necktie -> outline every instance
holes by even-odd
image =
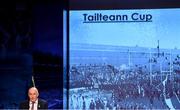
[[[34,103],[36,102],[32,102],[32,105],[31,110],[34,110]]]

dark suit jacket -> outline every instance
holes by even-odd
[[[38,100],[38,109],[40,109],[47,110],[48,108],[48,104],[45,100],[39,99]],[[25,110],[29,110],[29,101],[28,100],[21,103],[20,104],[19,109]]]

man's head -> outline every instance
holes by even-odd
[[[28,92],[28,94],[30,101],[35,102],[37,99],[39,95],[39,93],[37,89],[38,88],[32,87],[31,87]]]

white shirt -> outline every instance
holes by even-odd
[[[38,99],[37,99],[34,104],[34,110],[38,110],[38,107],[37,109],[38,105]],[[29,102],[29,110],[31,110],[32,106],[32,102],[30,100]]]

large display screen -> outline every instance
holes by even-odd
[[[70,10],[69,13],[69,50],[68,48],[69,56],[69,68],[68,73],[69,79],[68,105],[68,109],[137,109],[180,109],[180,9],[176,8],[170,8],[168,9],[139,9],[107,10]]]

